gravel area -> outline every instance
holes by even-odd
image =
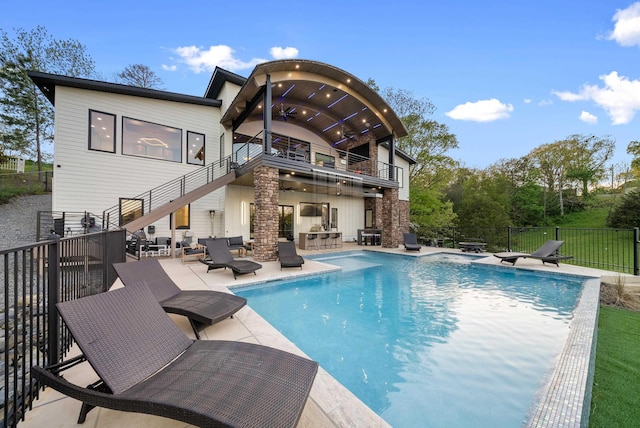
[[[4,249],[35,242],[36,241],[37,211],[51,211],[51,194],[45,194],[43,195],[31,195],[14,198],[10,203],[0,205],[0,245],[0,249]]]

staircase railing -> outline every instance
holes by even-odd
[[[233,164],[231,160],[231,155],[182,176],[172,180],[138,195],[126,199],[141,201],[142,213],[144,215],[182,196],[231,172]],[[102,218],[102,227],[104,230],[120,228],[123,224],[120,203],[104,211]]]

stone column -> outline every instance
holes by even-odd
[[[382,247],[389,248],[397,248],[400,243],[399,232],[399,215],[398,211],[399,207],[398,189],[385,189],[383,194],[382,205]]]
[[[277,252],[278,230],[279,221],[278,216],[278,203],[279,189],[278,187],[279,175],[278,169],[264,166],[255,167],[254,174],[254,193],[255,209],[254,232],[254,256],[255,260],[260,262],[273,261],[277,260]]]

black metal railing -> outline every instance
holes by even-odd
[[[394,171],[393,181],[399,181],[402,174],[402,168],[395,166],[347,151],[324,145],[312,145],[311,143],[281,134],[272,133],[272,143],[270,156],[274,156],[307,164],[315,165],[386,180],[391,180],[391,171]],[[240,166],[256,158],[264,155],[263,138],[264,130],[252,137],[241,135],[242,141],[234,143],[233,155],[233,162]]]
[[[37,220],[36,241],[40,241],[46,239],[52,232],[61,237],[66,237],[97,232],[101,230],[102,216],[87,211],[81,212],[57,211],[38,211]]]
[[[231,172],[233,164],[232,165],[231,156],[229,156],[160,185],[141,194],[127,198],[131,201],[139,201],[143,215],[176,199]],[[134,212],[126,213],[121,212],[121,206],[118,204],[104,211],[102,215],[102,229],[106,230],[120,227],[124,221],[120,216],[132,214]],[[132,206],[135,204],[128,204]]]
[[[2,352],[3,371],[0,386],[2,390],[0,394],[2,413],[1,427],[15,427],[25,414],[38,394],[38,385],[30,377],[30,368],[34,365],[44,366],[60,361],[72,345],[72,338],[61,323],[55,307],[56,303],[106,291],[117,277],[111,263],[125,261],[125,230],[119,230],[62,238],[52,235],[49,240],[14,248],[0,250],[0,276],[3,281],[3,293],[0,297],[2,312],[0,317],[4,344]]]
[[[459,242],[479,240],[486,243],[486,250],[492,252],[507,251],[532,252],[542,246],[546,240],[552,239],[565,241],[560,250],[562,254],[573,256],[573,259],[562,262],[576,265],[636,275],[640,275],[639,256],[639,246],[640,242],[639,229],[584,228],[534,227],[458,227],[421,228],[419,233],[424,245],[440,246],[454,248],[459,248]]]

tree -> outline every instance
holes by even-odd
[[[541,178],[546,190],[553,192],[557,190],[560,216],[564,216],[564,200],[563,198],[565,185],[568,181],[567,173],[571,166],[571,162],[575,155],[573,151],[575,147],[568,143],[567,140],[561,140],[549,144],[545,144],[534,149],[530,154],[536,163],[540,172]],[[546,192],[545,190],[544,201],[544,205],[545,217],[547,212],[547,205]]]
[[[593,184],[598,182],[605,176],[605,163],[612,157],[615,147],[615,142],[608,137],[604,137],[598,138],[594,136],[573,135],[565,140],[569,151],[573,152],[573,158],[569,160],[569,167],[567,173],[567,178],[576,180],[582,184],[582,195],[585,200],[589,194],[589,184]]]
[[[631,166],[631,170],[634,176],[638,180],[640,180],[640,141],[631,141],[628,145],[626,150],[627,154],[632,156]]]
[[[120,82],[128,85],[150,89],[162,89],[163,82],[148,66],[140,64],[134,64],[128,66],[121,72],[117,75]]]
[[[458,147],[458,142],[455,134],[451,134],[447,126],[429,118],[436,110],[435,106],[426,98],[416,99],[410,91],[399,89],[387,88],[381,91],[381,95],[400,118],[407,129],[408,135],[398,140],[397,147],[418,161],[410,167],[410,180],[412,184],[416,178],[421,177],[422,184],[431,186],[441,182],[438,176],[431,174],[438,168],[444,166],[451,168],[456,165],[455,161],[446,154],[451,150]],[[369,81],[376,89],[375,82]]]
[[[631,228],[640,227],[640,190],[634,190],[624,196],[619,204],[615,206],[613,210],[611,211],[607,220],[607,226],[614,228]]]
[[[0,120],[4,125],[0,132],[0,139],[8,150],[12,150],[37,158],[38,169],[42,171],[42,162],[45,144],[53,142],[53,107],[28,76],[27,71],[38,71],[77,77],[90,77],[94,71],[94,62],[85,54],[85,46],[74,40],[57,40],[51,37],[44,27],[38,26],[35,30],[28,31],[17,28],[14,40],[5,31],[0,30],[1,43],[0,50]]]

